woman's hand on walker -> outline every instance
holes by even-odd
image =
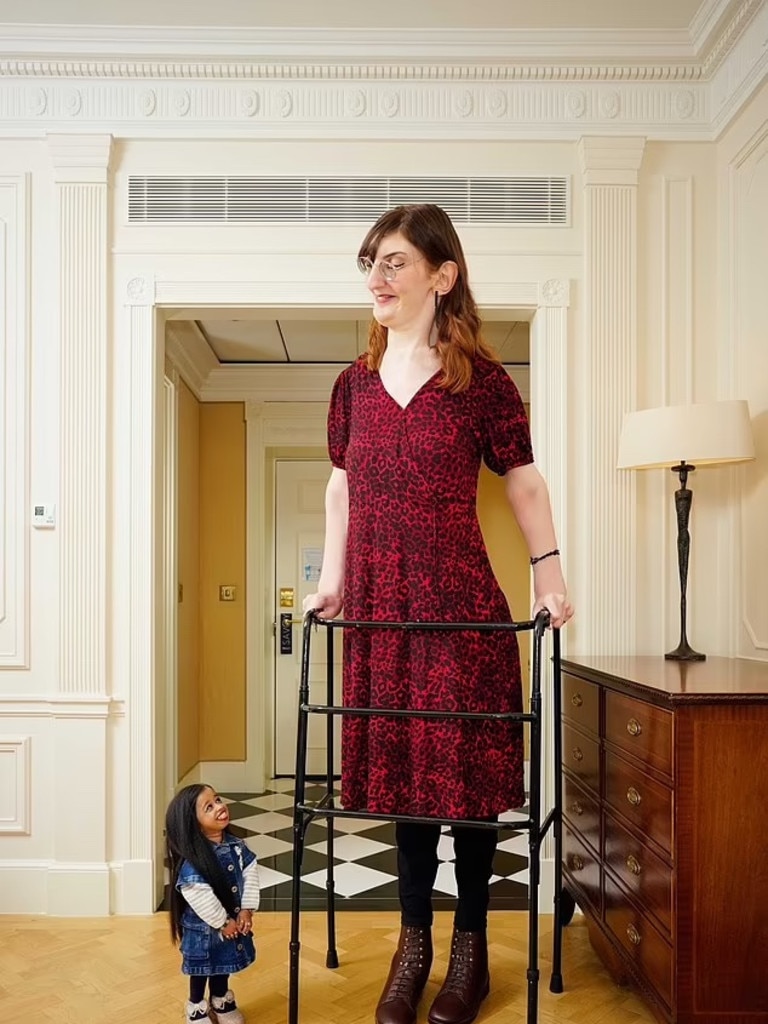
[[[341,612],[343,605],[343,597],[335,594],[326,594],[321,592],[317,592],[304,598],[302,605],[302,609],[304,613],[314,609],[322,618],[329,619],[335,618]]]
[[[552,627],[560,629],[574,615],[574,609],[566,594],[548,593],[537,599],[533,608],[534,619],[540,610],[546,609],[550,614]]]

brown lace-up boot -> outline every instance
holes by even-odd
[[[448,970],[445,981],[430,1009],[428,1016],[429,1024],[468,1024],[475,1020],[483,1000],[489,993],[487,937],[485,932],[464,932],[454,929]]]
[[[433,953],[430,927],[402,926],[397,949],[392,961],[390,971],[377,1007],[375,1016],[376,1024],[415,1024],[417,1006],[430,972]]]

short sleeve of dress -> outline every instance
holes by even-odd
[[[330,402],[327,423],[327,432],[329,457],[333,467],[345,469],[345,459],[349,436],[350,404],[350,396],[349,369],[339,375],[333,387]]]
[[[534,462],[529,424],[524,405],[516,385],[500,364],[491,364],[482,382],[480,400],[482,404],[483,458],[487,466],[495,473],[502,476],[511,469]]]

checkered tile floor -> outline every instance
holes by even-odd
[[[261,908],[265,910],[289,910],[291,903],[293,832],[293,779],[273,780],[263,794],[230,793],[226,795],[231,818],[230,831],[246,840],[259,859],[262,896]],[[333,860],[337,909],[390,910],[398,909],[396,854],[393,823],[358,819],[337,818],[333,820],[334,838]],[[500,834],[491,883],[491,909],[526,910],[528,901],[528,832],[514,832],[514,820],[525,819],[525,812],[513,811],[501,816],[512,826]],[[319,818],[308,824],[302,867],[301,904],[303,909],[324,909],[329,819]],[[456,890],[453,867],[453,842],[449,829],[445,829],[437,849],[440,862],[433,898],[435,909],[454,909]],[[325,785],[306,786],[306,801],[317,801],[325,795]]]

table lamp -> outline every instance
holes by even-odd
[[[687,486],[688,477],[697,467],[752,460],[755,456],[748,405],[743,399],[717,402],[653,408],[626,414],[620,439],[617,469],[643,469],[667,467],[679,475],[680,488],[675,491],[675,504],[678,530],[677,545],[680,588],[680,639],[677,647],[664,655],[667,660],[692,661],[705,660],[706,655],[693,650],[688,643],[686,627],[687,607],[686,593],[690,546],[689,521],[693,493]]]

